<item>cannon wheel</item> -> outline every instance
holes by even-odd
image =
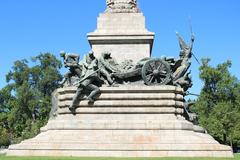
[[[142,69],[142,77],[146,85],[163,85],[168,84],[171,80],[171,72],[170,65],[166,62],[160,59],[153,59],[148,61],[144,64],[144,65]]]

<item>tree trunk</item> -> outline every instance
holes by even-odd
[[[227,144],[227,137],[225,133],[223,135],[223,143],[226,144]]]
[[[231,135],[230,137],[230,145],[233,153],[233,145]]]

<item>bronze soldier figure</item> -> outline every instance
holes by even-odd
[[[113,67],[117,64],[113,64],[112,60],[111,53],[105,52],[106,53],[102,53],[101,57],[100,55],[98,66],[100,70],[101,75],[105,78],[107,79],[107,81],[110,86],[113,85],[114,82],[112,74],[114,72],[118,69]]]
[[[75,54],[66,54],[66,52],[62,51],[61,50],[60,55],[64,60],[64,66],[67,68],[69,68],[69,71],[65,74],[63,79],[60,83],[60,85],[62,85],[66,82],[68,82],[68,85],[71,85],[72,84],[71,79],[71,77],[76,76],[79,78],[81,77],[81,70],[79,64],[79,55]]]
[[[98,66],[98,62],[93,53],[94,52],[89,52],[80,63],[82,69],[80,81],[79,81],[77,90],[73,98],[72,104],[69,107],[70,110],[74,113],[79,102],[80,97],[83,95],[85,91],[90,91],[90,93],[88,97],[87,98],[90,103],[93,103],[96,95],[101,92],[98,86],[93,83],[101,83],[101,81],[98,75],[98,70],[99,72]]]

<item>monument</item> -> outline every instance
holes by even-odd
[[[79,55],[60,52],[64,60],[64,65],[69,68],[69,72],[66,73],[62,82],[60,83],[61,87],[52,94],[52,108],[48,124],[41,129],[41,133],[34,138],[22,141],[20,144],[11,145],[8,150],[7,155],[22,156],[80,156],[84,157],[88,156],[93,157],[232,157],[233,155],[230,147],[220,144],[215,140],[201,127],[196,124],[196,115],[188,112],[188,105],[184,99],[187,91],[192,85],[190,73],[188,70],[191,64],[192,50],[195,37],[192,35],[190,43],[186,44],[182,37],[177,33],[180,47],[180,53],[177,59],[168,57],[156,58],[150,58],[151,44],[153,40],[153,34],[139,28],[139,23],[135,23],[128,19],[132,16],[136,16],[136,22],[144,19],[137,6],[136,0],[108,0],[106,12],[99,18],[97,31],[88,35],[89,41],[93,48],[79,63]],[[125,26],[113,24],[120,18],[124,19],[124,21],[118,22]],[[125,35],[123,32],[125,28],[137,28],[136,30],[127,30]],[[137,56],[137,49],[145,52]],[[118,54],[127,59],[117,59]],[[125,18],[129,21],[130,24],[124,22]],[[140,26],[143,27],[143,22]],[[130,49],[135,46],[133,50]]]

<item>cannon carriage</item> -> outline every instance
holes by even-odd
[[[129,79],[138,77],[142,80],[143,80],[146,85],[165,85],[171,83],[172,77],[172,69],[171,64],[164,60],[165,59],[155,58],[145,58],[138,62],[136,66],[132,67],[131,69],[122,71],[122,70],[113,72],[113,76],[117,79],[124,80],[129,80]]]

